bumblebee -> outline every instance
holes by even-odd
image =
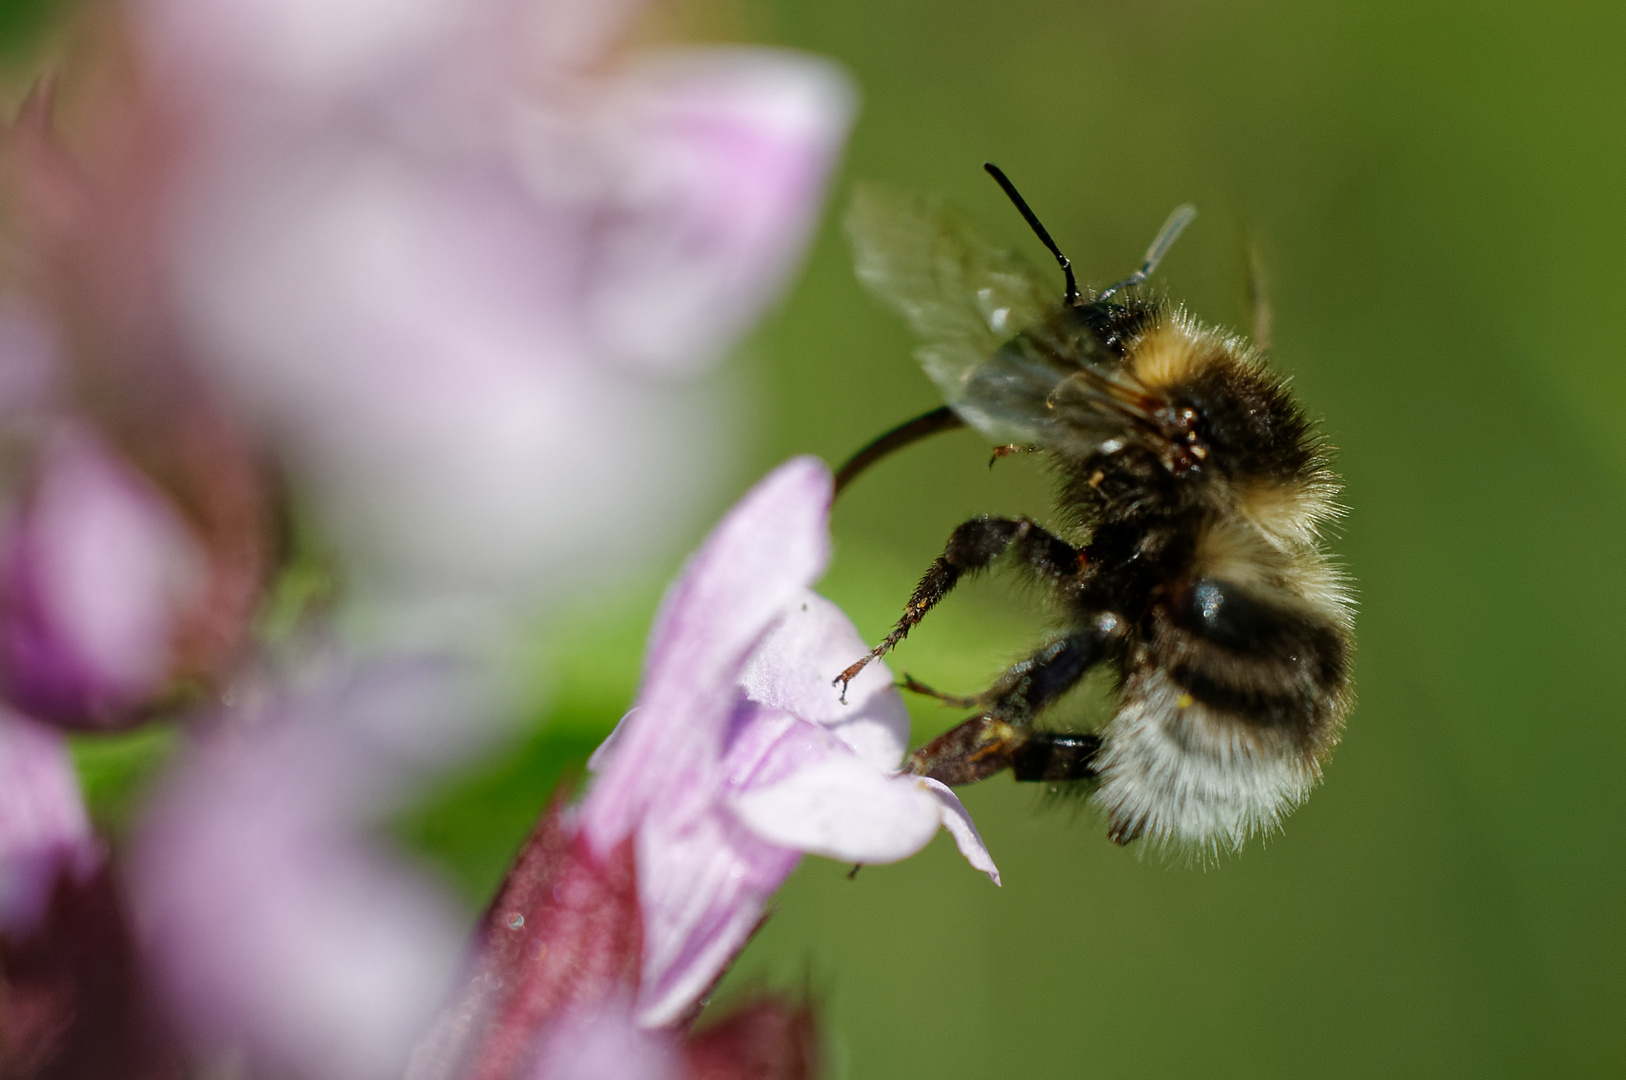
[[[1142,286],[1194,212],[1177,208],[1133,275],[1098,292],[1080,292],[1070,263],[1003,172],[987,168],[1061,267],[1066,285],[1060,303],[1021,256],[988,243],[934,198],[860,190],[847,220],[859,279],[900,313],[925,343],[915,354],[947,404],[890,431],[860,450],[837,475],[838,491],[876,460],[927,435],[968,425],[995,443],[995,455],[1027,449],[1045,457],[1057,481],[1059,527],[1050,531],[1029,518],[977,517],[956,528],[884,641],[834,679],[842,691],[866,664],[890,651],[965,577],[1004,560],[1039,584],[1059,614],[1059,630],[976,697],[950,698],[908,678],[907,687],[977,711],[974,716],[913,752],[905,768],[955,786],[1010,770],[1019,782],[1085,781],[1119,845],[1140,838],[1197,849],[1239,848],[1254,833],[1272,830],[1314,787],[1351,707],[1352,604],[1349,585],[1322,548],[1323,529],[1341,512],[1328,446],[1259,350],[1242,338],[1206,327],[1179,306],[1146,293]],[[1097,733],[1046,729],[1043,714],[1093,669],[1105,665],[1115,674],[1115,712]]]

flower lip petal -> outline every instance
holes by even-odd
[[[876,864],[897,861],[918,852],[934,836],[944,819],[936,794],[913,778],[884,775],[854,756],[833,757],[798,772],[780,782],[744,792],[731,802],[735,813],[753,833],[772,843],[845,861]]]
[[[920,777],[919,782],[939,800],[942,824],[952,836],[959,850],[973,868],[983,871],[997,886],[1002,884],[998,870],[969,813],[951,789],[935,779]]]
[[[848,686],[845,705],[832,677],[869,650],[848,618],[833,602],[808,591],[750,656],[740,680],[748,698],[826,727],[872,767],[885,772],[897,768],[906,750],[909,733],[909,715],[885,665],[874,661]]]

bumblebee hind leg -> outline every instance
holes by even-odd
[[[1121,634],[1119,620],[1103,614],[1087,629],[1074,631],[1050,643],[1030,657],[1012,666],[983,698],[990,703],[985,711],[929,742],[911,755],[905,769],[952,786],[975,782],[1011,767],[1019,780],[1083,779],[1093,775],[1093,761],[1100,742],[1097,737],[1033,731],[1030,721],[1079,682],[1088,671],[1111,655]]]

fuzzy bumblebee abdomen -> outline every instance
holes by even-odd
[[[1253,832],[1272,830],[1284,815],[1305,798],[1320,778],[1321,762],[1337,741],[1349,704],[1350,639],[1341,623],[1290,597],[1255,591],[1210,576],[1179,581],[1153,608],[1126,655],[1122,704],[1103,732],[1103,750],[1097,763],[1102,782],[1094,798],[1110,816],[1110,833],[1121,841],[1143,836],[1180,845],[1239,847]]]

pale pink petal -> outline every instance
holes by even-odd
[[[826,61],[786,52],[735,48],[663,53],[630,74],[619,88],[631,145],[638,147],[610,192],[615,215],[593,268],[594,282],[586,298],[597,341],[625,363],[651,369],[684,369],[716,355],[780,288],[803,248],[820,206],[823,185],[850,125],[855,96],[848,78]]]
[[[941,807],[933,793],[916,778],[886,776],[850,754],[814,764],[777,783],[748,790],[733,798],[733,809],[752,832],[768,841],[801,851],[858,863],[888,863],[913,855],[926,845],[944,821]]]
[[[63,427],[44,447],[37,484],[4,537],[4,610],[0,617],[0,676],[12,701],[32,712],[69,722],[105,724],[158,690],[167,678],[174,621],[201,588],[202,551],[166,498],[87,429]]]
[[[807,851],[859,862],[889,862],[919,851],[946,821],[939,794],[918,778],[893,775],[907,736],[907,717],[888,673],[879,664],[854,683],[848,705],[830,684],[833,675],[866,650],[853,627],[834,605],[806,590],[826,558],[829,475],[822,465],[802,458],[778,469],[742,500],[694,556],[669,592],[653,632],[640,700],[593,760],[600,774],[581,811],[584,832],[602,852],[636,828],[640,900],[644,912],[645,952],[637,1018],[647,1026],[669,1023],[683,1015],[720,975],[760,920],[767,899]]]
[[[343,670],[310,673],[311,685],[296,694],[283,691],[226,720],[182,761],[142,827],[132,861],[132,893],[149,950],[172,1010],[198,1044],[251,1060],[257,1072],[336,1080],[381,1080],[401,1076],[411,1047],[425,1030],[452,984],[465,948],[466,925],[454,905],[428,881],[388,855],[372,833],[373,822],[399,798],[398,790],[447,752],[438,725],[458,726],[470,706],[442,666],[402,664],[346,677]]]
[[[324,94],[367,84],[432,45],[454,20],[460,6],[474,5],[472,0],[352,0],[137,0],[135,6],[149,46],[167,77],[207,80],[218,93],[221,84],[241,81],[267,85],[285,97]]]
[[[833,685],[833,678],[869,650],[854,626],[837,605],[809,591],[792,604],[777,627],[752,654],[739,680],[747,695],[756,701],[825,727],[875,769],[886,772],[897,768],[908,746],[909,714],[885,664],[873,661],[848,687],[843,705],[841,692]]]
[[[942,824],[949,831],[961,853],[973,867],[986,873],[997,886],[1001,884],[999,873],[969,813],[951,789],[937,780],[923,777],[920,782],[939,799]]]
[[[728,793],[737,793],[778,782],[811,765],[820,763],[832,757],[851,758],[852,751],[824,727],[801,719],[790,713],[768,707],[744,698],[730,721],[723,764]]]
[[[26,934],[38,923],[60,873],[67,872],[83,880],[101,860],[81,798],[78,780],[61,734],[15,714],[0,712],[0,935]]]
[[[527,1080],[687,1080],[688,1074],[676,1038],[668,1032],[639,1028],[628,1003],[612,1004],[567,1016],[544,1035],[537,1059],[526,1074]]]
[[[681,1017],[711,986],[742,947],[761,918],[765,902],[799,861],[801,853],[764,842],[747,829],[722,806],[712,805],[701,813],[681,818],[653,814],[639,830],[637,848],[640,898],[645,926],[643,976],[638,997],[638,1021],[648,1026],[663,1026]]]
[[[578,588],[595,573],[625,566],[693,513],[696,494],[730,434],[707,387],[650,386],[647,377],[606,363],[583,335],[581,290],[594,257],[602,195],[544,198],[523,183],[512,163],[450,153],[425,160],[399,146],[325,137],[320,132],[220,140],[196,174],[176,252],[181,302],[205,353],[286,451],[353,567],[352,586],[363,600],[408,608],[436,600],[465,607],[522,606]],[[544,147],[550,163],[571,148]],[[610,182],[593,172],[590,193]]]
[[[762,774],[773,776],[804,768],[811,756],[852,755],[849,750],[823,728],[740,698],[727,724],[726,752],[711,788],[696,788],[693,803],[676,804],[670,800],[652,810],[638,829],[639,890],[644,913],[645,949],[643,983],[639,997],[640,1020],[661,1025],[682,1014],[719,976],[762,918],[766,901],[800,860],[800,853],[757,836],[730,811],[726,792],[744,790]]]
[[[728,720],[735,707],[735,679],[748,653],[781,614],[822,571],[828,555],[827,517],[831,484],[828,468],[814,458],[798,458],[775,470],[733,508],[689,562],[666,597],[651,636],[638,710],[618,738],[618,748],[583,805],[583,828],[600,851],[607,851],[629,833],[652,806],[661,806],[657,819],[704,811],[719,780]]]

